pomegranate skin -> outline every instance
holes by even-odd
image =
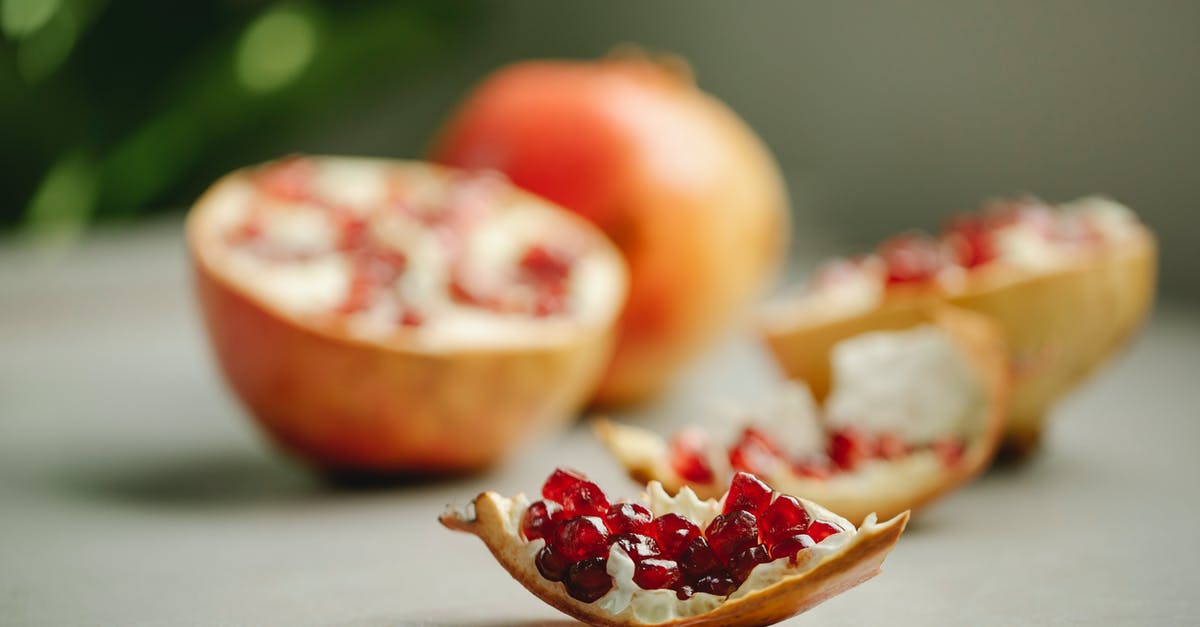
[[[484,168],[502,171],[518,185],[578,213],[601,228],[622,249],[631,271],[630,295],[620,321],[616,350],[593,400],[600,405],[625,405],[652,396],[765,286],[778,267],[787,244],[788,202],[782,177],[767,147],[734,112],[664,64],[637,57],[608,59],[595,62],[531,61],[500,68],[471,93],[441,132],[431,153],[434,161],[470,169]]]
[[[206,224],[205,200],[226,181],[247,175],[237,171],[213,186],[188,216],[187,233],[197,296],[213,351],[225,380],[260,426],[280,447],[309,463],[325,470],[368,473],[457,472],[479,469],[495,463],[531,434],[567,423],[587,399],[611,351],[612,331],[601,327],[582,329],[571,341],[553,345],[473,350],[467,348],[429,352],[402,338],[374,341],[353,338],[336,327],[308,323],[276,309],[221,274],[214,263],[216,245]]]

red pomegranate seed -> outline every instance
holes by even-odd
[[[654,515],[644,506],[640,504],[626,501],[613,504],[604,517],[606,525],[611,533],[633,533],[644,534],[650,531],[650,526]]]
[[[783,538],[771,546],[770,551],[770,558],[773,560],[789,556],[794,564],[796,555],[801,551],[817,544],[812,537],[806,534],[798,534]]]
[[[743,510],[736,510],[727,514],[717,515],[705,530],[705,535],[711,547],[718,557],[724,561],[728,561],[730,557],[747,549],[757,544],[759,540],[757,520],[753,513]]]
[[[885,434],[879,437],[876,447],[878,455],[884,459],[889,460],[893,460],[901,458],[908,454],[908,445],[899,437],[892,434]]]
[[[735,592],[740,585],[731,577],[725,573],[715,573],[703,576],[697,579],[694,586],[696,592],[703,592],[720,596],[727,596]]]
[[[764,511],[759,519],[761,537],[772,544],[785,537],[803,533],[808,529],[811,519],[806,509],[798,499],[789,495],[779,495]]]
[[[418,327],[424,325],[424,317],[419,313],[411,309],[406,309],[401,314],[398,321],[401,326],[408,327]]]
[[[821,520],[816,520],[808,527],[808,534],[814,542],[818,543],[822,541],[826,538],[837,533],[844,531],[840,526],[830,522]]]
[[[278,161],[256,172],[255,177],[259,190],[268,195],[284,200],[300,202],[308,200],[312,197],[311,182],[316,174],[316,165],[310,160],[301,156],[291,156]]]
[[[530,505],[523,516],[521,526],[522,533],[526,539],[531,541],[539,538],[552,539],[563,516],[563,511],[560,505],[553,501],[538,500]]]
[[[944,233],[944,240],[953,253],[958,263],[967,268],[973,268],[991,261],[997,256],[992,242],[990,229],[982,217],[970,215],[961,215],[953,218]]]
[[[608,544],[619,546],[636,564],[646,559],[661,556],[661,550],[658,544],[654,539],[644,535],[632,533],[623,533],[609,537]]]
[[[878,247],[877,253],[887,267],[887,280],[889,284],[925,281],[934,277],[945,265],[944,253],[939,242],[922,234],[909,233],[897,236],[885,241]]]
[[[534,245],[529,247],[519,261],[519,266],[523,272],[537,283],[560,283],[566,280],[571,272],[571,259],[569,255],[561,251],[551,250],[541,245]]]
[[[637,563],[633,580],[640,587],[647,590],[671,588],[680,580],[680,570],[676,562],[672,560],[657,558],[650,558]]]
[[[345,297],[336,310],[340,314],[351,314],[359,312],[369,307],[372,294],[375,286],[365,277],[356,270]]]
[[[571,565],[571,562],[564,557],[554,551],[549,545],[541,549],[535,559],[535,564],[540,574],[549,581],[562,581]]]
[[[715,480],[715,475],[706,457],[706,450],[707,438],[703,432],[693,428],[681,430],[672,440],[670,446],[670,459],[672,466],[676,473],[689,482],[705,484],[711,483]]]
[[[260,239],[264,233],[263,228],[259,220],[252,219],[242,223],[229,232],[226,236],[227,243],[232,246],[248,245]]]
[[[935,441],[932,445],[932,449],[946,466],[955,466],[961,462],[965,451],[965,445],[961,439],[950,437]]]
[[[733,556],[729,561],[729,572],[734,581],[739,583],[743,582],[757,565],[772,561],[767,548],[764,544],[759,544],[743,551]]]
[[[553,545],[554,550],[572,562],[592,557],[601,557],[607,553],[608,539],[609,534],[601,519],[593,516],[582,516],[568,519],[557,528]]]
[[[686,600],[692,597],[695,591],[691,585],[685,584],[681,585],[677,585],[674,589],[676,592],[677,599],[682,600]]]
[[[698,537],[690,542],[677,561],[683,575],[688,579],[693,581],[698,578],[709,573],[720,571],[724,568],[723,562],[719,559],[706,540],[702,537]]]
[[[730,464],[734,469],[752,473],[765,474],[770,471],[777,461],[779,456],[778,448],[774,444],[769,437],[752,427],[747,427],[743,432],[740,438],[729,451],[729,458]]]
[[[763,482],[753,475],[745,472],[737,472],[734,476],[725,499],[723,513],[727,514],[736,510],[744,510],[757,515],[766,508],[771,499],[772,489]]]
[[[664,555],[677,560],[692,541],[701,535],[700,529],[688,519],[678,514],[670,513],[656,518],[653,523],[653,533],[663,551]]]
[[[794,472],[801,476],[816,479],[828,479],[835,473],[836,469],[827,458],[819,460],[810,460],[794,463],[792,467]]]
[[[855,428],[844,428],[834,433],[830,441],[829,456],[840,469],[851,472],[873,455],[871,443],[865,434]]]
[[[554,284],[540,287],[537,292],[532,312],[535,317],[545,317],[560,314],[566,310],[568,301],[565,287],[561,284]]]
[[[572,565],[568,571],[564,582],[569,595],[582,602],[589,603],[597,600],[606,594],[613,586],[613,581],[606,569],[606,559],[598,557],[593,557],[578,562]]]
[[[543,498],[555,501],[561,504],[567,489],[581,482],[587,481],[587,477],[581,473],[571,469],[559,467],[555,469],[543,485],[541,493]]]
[[[333,213],[333,220],[338,230],[338,238],[336,246],[339,251],[353,251],[363,249],[369,242],[369,233],[367,221],[362,217],[344,209],[336,209]]]

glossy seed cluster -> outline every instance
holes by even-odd
[[[671,589],[682,600],[700,592],[725,596],[738,589],[755,566],[778,559],[795,559],[799,552],[844,529],[831,522],[813,519],[797,498],[778,494],[749,473],[736,474],[721,512],[704,530],[679,513],[655,517],[644,505],[631,502],[609,503],[602,491],[579,472],[558,468],[542,488],[543,499],[531,504],[522,518],[521,532],[526,540],[544,539],[546,543],[534,560],[543,578],[563,583],[571,597],[584,602],[596,601],[614,586],[606,568],[611,546],[617,545],[635,562],[634,582],[643,589]]]

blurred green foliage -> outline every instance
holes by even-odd
[[[277,155],[281,151],[305,149],[288,141],[290,136],[429,66],[428,59],[453,52],[478,22],[480,6],[465,2],[356,0],[319,2],[315,0],[168,2],[153,0],[0,0],[0,153],[4,158],[0,189],[0,228],[20,227],[36,233],[76,233],[91,222],[127,220],[150,212],[186,206],[209,182],[230,169]]]

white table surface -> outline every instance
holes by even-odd
[[[434,520],[448,501],[464,501],[485,488],[535,492],[552,466],[566,463],[588,472],[611,493],[632,496],[637,492],[582,428],[534,442],[509,463],[486,475],[368,490],[335,490],[265,447],[217,378],[196,318],[176,222],[96,238],[62,256],[0,244],[0,625],[540,625],[567,622],[512,582],[475,539],[443,530]],[[790,625],[1200,625],[1200,454],[1200,314],[1162,307],[1132,350],[1059,408],[1044,453],[1023,468],[997,470],[928,510],[910,526],[879,577],[793,620]],[[761,399],[778,377],[750,338],[735,334],[693,367],[669,396],[635,417],[660,427],[704,416],[713,403]]]

